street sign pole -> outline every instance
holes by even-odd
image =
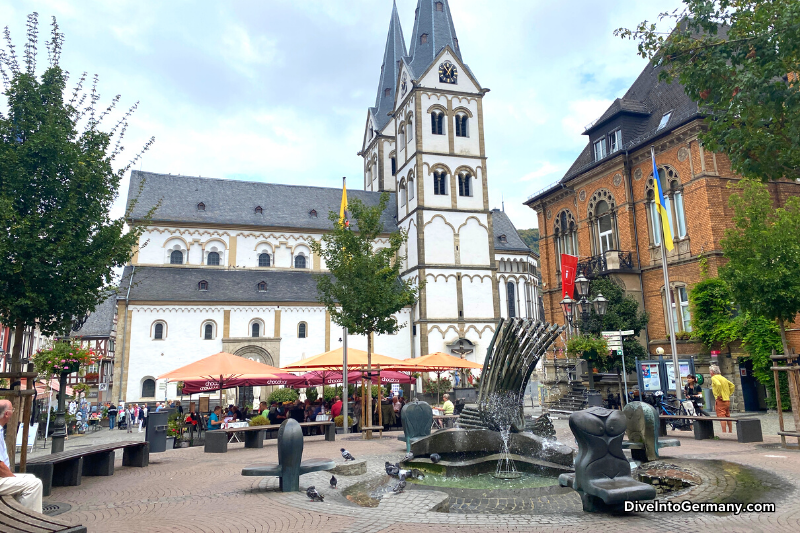
[[[622,363],[624,380],[625,396],[625,403],[627,403],[628,398],[627,375],[625,367],[624,354],[624,348],[622,344],[622,336],[623,332],[620,330],[619,334],[620,336],[620,352]]]

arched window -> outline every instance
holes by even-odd
[[[407,194],[405,181],[401,179],[399,186],[399,205],[402,207],[406,205],[407,198],[406,194],[406,192]]]
[[[397,168],[396,162],[396,158],[397,157],[394,156],[390,157],[391,170],[391,174],[394,176],[396,174]]]
[[[307,323],[301,321],[298,325],[298,338],[306,338],[307,336]]]
[[[615,249],[613,217],[608,204],[605,200],[601,200],[596,204],[595,213],[597,217],[597,227],[599,246],[599,251],[603,253],[609,250]]]
[[[683,196],[680,181],[675,170],[668,166],[657,169],[664,199],[664,206],[669,215],[670,228],[673,238],[682,239],[687,236],[687,231]],[[647,210],[652,245],[657,246],[661,244],[661,219],[657,209],[655,200],[656,190],[656,185],[651,175],[646,185]]]
[[[437,135],[444,135],[444,130],[443,126],[444,122],[444,114],[440,111],[431,111],[431,116],[432,134]]]
[[[262,281],[257,284],[257,290],[260,292],[266,292],[267,288],[267,283],[264,281]]]
[[[255,214],[263,214],[263,208],[261,206],[257,206],[255,209]]]
[[[563,210],[557,215],[555,225],[556,259],[560,265],[560,260],[561,254],[566,254],[576,256],[578,255],[577,240],[577,226],[573,214],[567,210]]]
[[[261,267],[270,267],[271,265],[271,258],[269,253],[261,253],[258,257],[258,266]]]
[[[253,322],[251,325],[251,337],[255,338],[260,337],[260,323],[258,322]]]
[[[434,195],[447,195],[447,177],[445,171],[441,170],[437,170],[433,172],[434,182]]]
[[[681,282],[677,282],[677,286],[673,286],[669,292],[674,331],[678,332],[683,331],[688,332],[692,332],[691,319],[691,314],[688,296],[688,291],[685,285]],[[665,295],[662,291],[662,297]]]
[[[153,338],[159,340],[163,340],[165,337],[164,333],[165,333],[164,323],[160,322],[156,322],[154,326],[153,333]]]
[[[406,141],[405,140],[405,126],[401,125],[399,129],[397,139],[398,149],[404,145]]]
[[[213,251],[208,253],[207,260],[207,265],[212,266],[219,266],[220,262],[220,260],[219,253]]]
[[[415,196],[414,183],[413,177],[410,175],[408,179],[407,190],[407,196],[408,200],[414,199]]]
[[[183,264],[183,253],[179,250],[175,250],[171,252],[170,257],[170,264]]]
[[[468,116],[465,114],[458,114],[455,118],[456,137],[468,137]]]
[[[654,198],[655,198],[655,194],[654,189],[651,188],[647,190],[647,210],[651,241],[654,246],[660,246],[661,242],[661,235],[662,235],[660,223],[660,215],[658,212]]]
[[[515,292],[515,284],[512,282],[507,282],[507,291],[508,313],[508,318],[514,318],[516,315],[515,301],[516,297]]]
[[[674,179],[670,184],[670,191],[673,199],[673,203],[675,218],[675,235],[679,238],[684,238],[686,235],[686,224],[682,190],[678,181]]]
[[[294,263],[294,267],[300,269],[305,269],[306,267],[306,257],[302,255],[299,255],[295,257]]]
[[[204,340],[212,340],[213,338],[213,324],[207,322],[204,326]]]
[[[458,182],[459,196],[467,197],[472,196],[471,183],[472,175],[468,172],[459,172]]]
[[[155,396],[156,383],[154,379],[148,378],[142,382],[141,397],[146,398],[156,397]]]
[[[406,133],[407,131],[407,142],[410,142],[413,138],[413,121],[410,117],[407,123]]]

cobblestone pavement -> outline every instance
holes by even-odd
[[[244,449],[242,444],[230,444],[228,454],[204,454],[202,448],[181,449],[151,455],[151,466],[144,468],[122,468],[120,459],[113,477],[85,477],[80,487],[57,487],[44,503],[59,502],[71,504],[71,510],[59,517],[87,526],[90,532],[243,532],[286,531],[359,533],[364,532],[406,532],[423,533],[443,531],[500,532],[523,531],[616,531],[713,530],[728,533],[756,531],[800,531],[800,452],[769,448],[756,444],[740,444],[727,435],[718,440],[695,441],[689,432],[669,432],[681,441],[681,447],[665,449],[664,460],[698,471],[707,482],[678,496],[695,502],[722,501],[744,495],[751,501],[776,501],[778,512],[759,514],[682,514],[631,513],[623,515],[596,515],[574,510],[545,514],[462,514],[438,512],[434,509],[452,504],[444,493],[437,490],[412,490],[386,496],[377,508],[361,508],[347,501],[340,493],[348,487],[381,474],[385,459],[399,460],[406,450],[394,433],[374,442],[339,436],[336,442],[327,442],[321,437],[306,437],[304,458],[328,457],[342,463],[338,449],[344,447],[369,463],[367,475],[340,477],[338,490],[329,489],[330,474],[323,472],[301,476],[301,487],[315,485],[325,496],[325,502],[310,502],[304,493],[279,493],[277,479],[241,477],[241,468],[251,464],[277,460],[276,440],[266,441],[264,449]],[[555,422],[559,438],[568,445],[574,443],[563,419]],[[764,436],[768,443],[780,442],[775,436]],[[564,496],[577,501],[575,493]],[[775,483],[762,483],[774,477]]]

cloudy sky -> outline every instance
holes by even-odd
[[[19,51],[24,45],[26,14],[39,12],[43,44],[53,15],[66,35],[61,64],[76,78],[79,73],[98,74],[104,103],[121,93],[123,107],[140,102],[126,137],[127,155],[132,155],[153,135],[157,141],[135,168],[157,172],[321,186],[339,186],[341,176],[348,176],[353,187],[363,182],[359,150],[368,107],[374,104],[391,9],[392,0],[254,0],[250,1],[128,0],[0,0],[0,25],[9,27]],[[504,198],[506,211],[520,230],[536,226],[535,214],[521,203],[530,195],[560,178],[587,142],[582,130],[631,84],[646,63],[636,55],[636,44],[613,37],[612,31],[679,6],[679,0],[571,0],[563,2],[548,0],[449,0],[463,57],[484,87],[491,89],[484,102],[491,207],[499,207]],[[416,0],[396,0],[407,42],[412,33]],[[42,45],[39,64],[44,66],[47,56]]]

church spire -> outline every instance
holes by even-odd
[[[415,21],[410,50],[411,64],[415,77],[419,77],[433,62],[435,58],[444,47],[449,45],[458,58],[462,59],[450,10],[448,0],[419,0],[415,14]]]
[[[388,115],[393,109],[397,81],[401,59],[406,55],[406,47],[397,10],[396,3],[394,3],[388,33],[377,96],[374,111],[377,124],[377,130],[382,130],[390,119]]]

